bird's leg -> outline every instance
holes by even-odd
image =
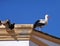
[[[42,27],[44,26],[40,26],[40,31],[42,31]]]
[[[37,29],[40,31],[42,31],[42,28]]]
[[[38,30],[41,31],[41,28],[39,26]]]
[[[43,28],[43,26],[40,26],[40,28]]]

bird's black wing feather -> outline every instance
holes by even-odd
[[[36,27],[38,24],[40,20],[38,20],[34,23],[33,28],[37,28]]]
[[[11,24],[10,23],[9,27],[11,30],[15,28],[14,27],[15,23]]]

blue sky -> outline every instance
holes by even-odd
[[[47,13],[50,17],[48,25],[43,28],[42,31],[43,31],[50,34],[55,36],[60,37],[60,27],[59,29],[60,25],[60,21],[59,23],[60,15],[60,0],[0,0],[0,20],[3,20],[10,19],[12,23],[21,24],[34,24],[35,21],[39,19],[44,18],[44,15]]]

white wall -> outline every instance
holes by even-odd
[[[29,41],[0,41],[0,46],[29,46]]]

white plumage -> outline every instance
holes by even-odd
[[[47,24],[48,24],[48,15],[46,13],[45,18],[46,19],[41,19],[36,21],[33,28],[40,27],[41,28]]]
[[[46,13],[45,18],[46,19],[40,19],[39,23],[43,23],[47,24],[48,22],[48,15]]]
[[[8,29],[12,29],[10,30],[14,29],[14,27],[15,23],[11,24],[10,20],[7,19],[6,21],[1,21],[1,23]]]

